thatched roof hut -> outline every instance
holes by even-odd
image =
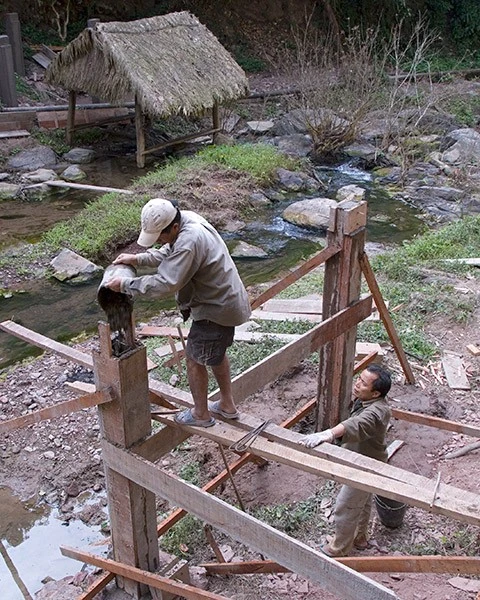
[[[53,60],[47,71],[47,81],[62,86],[70,91],[84,92],[116,104],[123,102],[128,95],[134,94],[144,114],[154,117],[164,117],[178,114],[189,115],[198,114],[219,104],[244,96],[248,94],[248,82],[244,72],[213,34],[191,14],[185,11],[128,22],[97,23],[95,29],[86,29]]]

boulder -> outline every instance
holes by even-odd
[[[310,135],[298,133],[273,138],[273,142],[279,151],[288,156],[301,157],[308,156],[314,148],[314,144]]]
[[[314,109],[302,109],[298,108],[287,113],[275,123],[271,133],[277,136],[289,135],[299,133],[305,134],[314,130],[322,123],[329,122],[334,127],[348,127],[348,121],[342,119],[335,114],[332,110],[324,108]]]
[[[0,182],[0,201],[10,200],[14,198],[19,194],[21,187],[20,185],[7,183],[4,182]]]
[[[91,279],[103,269],[90,261],[80,256],[74,252],[68,249],[64,249],[49,263],[54,270],[53,276],[60,281],[73,280],[76,282],[83,282]]]
[[[21,179],[28,181],[32,183],[41,183],[58,179],[57,173],[51,169],[40,168],[32,172],[26,173],[21,176]]]
[[[469,128],[453,130],[446,135],[442,144],[444,151],[441,157],[442,161],[449,164],[480,164],[480,135],[476,130]]]
[[[73,148],[68,152],[63,155],[63,159],[70,163],[85,164],[89,163],[93,161],[95,154],[94,150],[82,148]]]
[[[270,131],[275,126],[272,120],[268,120],[266,121],[248,121],[247,126],[250,132],[258,135],[262,135]]]
[[[239,259],[259,259],[268,257],[268,253],[261,248],[247,243],[243,241],[239,241],[236,245],[231,252],[231,257]]]
[[[282,217],[287,221],[293,224],[315,230],[327,230],[330,220],[330,209],[337,206],[337,201],[329,198],[314,198],[296,202],[288,206],[283,212]]]
[[[300,172],[295,172],[280,168],[276,172],[278,181],[283,188],[288,191],[293,192],[305,191],[305,192],[318,190],[319,184],[316,180],[304,173]]]
[[[38,146],[33,149],[25,150],[11,157],[7,163],[6,167],[13,170],[32,171],[42,168],[54,166],[57,162],[57,158],[54,152],[50,147],[44,146]]]
[[[349,184],[351,185],[344,186],[338,189],[336,194],[336,198],[338,201],[349,200],[353,200],[359,202],[365,200],[365,189],[354,184]]]
[[[65,169],[61,174],[61,178],[67,181],[73,182],[77,181],[81,181],[87,177],[86,173],[77,165],[71,165]]]

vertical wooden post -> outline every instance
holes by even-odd
[[[341,251],[326,261],[323,297],[323,319],[327,319],[359,299],[361,287],[361,271],[359,259],[364,250],[367,203],[348,200],[343,200],[332,210],[330,227],[327,236],[328,245],[332,244],[341,245]],[[319,369],[316,414],[316,430],[332,427],[348,416],[348,409],[351,397],[357,326],[322,347],[319,353]]]
[[[94,367],[96,389],[112,388],[115,400],[99,407],[99,414],[102,438],[122,448],[128,448],[151,433],[151,422],[146,358],[146,349],[142,346],[134,349],[118,358],[112,356],[110,329],[107,324],[101,323],[99,327],[100,341],[100,350],[94,354]],[[106,467],[106,480],[114,559],[120,562],[149,571],[156,571],[159,565],[159,556],[156,527],[155,495],[112,470]],[[118,578],[118,585],[135,598],[140,598],[146,591],[145,586],[131,580]]]
[[[215,129],[219,129],[220,127],[219,106],[217,102],[215,102],[212,108],[212,112],[213,128]],[[213,137],[213,143],[216,144],[217,142],[218,136],[218,132],[214,132]]]
[[[25,76],[25,69],[22,43],[20,22],[17,13],[6,13],[4,18],[5,30],[10,42],[12,49],[14,68],[15,72],[20,76]]]
[[[137,165],[140,169],[145,167],[145,157],[144,153],[145,149],[145,128],[144,130],[145,121],[141,105],[137,97],[135,97],[135,117],[136,139],[137,148],[136,153]]]
[[[66,133],[66,141],[69,146],[71,146],[73,142],[73,137],[75,120],[76,100],[76,92],[72,90],[69,91],[68,106],[67,122]]]
[[[11,46],[7,35],[0,35],[0,101],[6,106],[11,107],[18,106],[13,59]]]

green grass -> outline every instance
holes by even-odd
[[[56,154],[60,155],[64,154],[70,150],[70,146],[66,142],[65,135],[66,137],[65,129],[53,129],[49,130],[37,129],[32,129],[32,135],[40,144],[49,146]]]
[[[202,522],[192,515],[188,514],[164,534],[160,539],[160,547],[165,551],[184,558],[193,555],[205,542]]]

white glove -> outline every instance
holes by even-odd
[[[312,448],[322,443],[326,442],[330,443],[334,441],[335,437],[331,428],[323,431],[307,435],[298,443],[305,446],[308,448]]]

